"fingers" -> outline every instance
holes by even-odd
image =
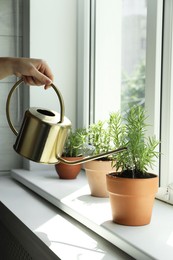
[[[33,77],[29,76],[22,76],[22,78],[25,83],[26,84],[31,85],[35,85],[40,86],[44,84],[42,83]]]
[[[45,61],[40,59],[22,58],[17,58],[19,59],[15,59],[13,63],[13,70],[15,75],[18,76],[22,77],[25,83],[31,85],[38,85],[36,86],[44,85],[44,88],[47,89],[51,84],[53,80],[53,75],[51,70],[48,65]]]
[[[22,76],[22,78],[25,83],[25,84],[32,85],[40,86],[44,85],[44,89],[46,90],[51,87],[51,83],[53,82],[49,81],[47,82],[50,84],[45,84],[39,81],[35,78],[30,76]]]
[[[52,82],[52,80],[46,76],[36,69],[34,67],[33,73],[32,71],[32,76],[24,76],[22,77],[25,83],[31,85],[36,85],[38,86],[45,85],[45,89],[48,89],[46,88],[50,87],[50,85]]]

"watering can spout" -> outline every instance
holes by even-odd
[[[99,154],[100,155],[95,155],[82,158],[80,160],[74,161],[69,161],[59,156],[57,158],[59,162],[70,165],[75,165],[84,163],[90,161],[98,159],[109,156],[109,155],[114,154],[121,152],[128,149],[126,148],[128,147],[120,147],[120,148],[113,150],[103,153]]]

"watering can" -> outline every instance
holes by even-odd
[[[56,164],[60,162],[67,164],[73,165],[78,164],[108,156],[109,155],[118,153],[128,148],[124,147],[104,153],[98,155],[90,156],[81,159],[76,161],[69,161],[62,158],[62,154],[64,146],[71,124],[70,120],[64,116],[65,111],[63,98],[60,92],[57,87],[53,84],[51,84],[58,97],[60,105],[60,113],[53,110],[48,110],[43,108],[37,107],[32,107],[27,110],[24,115],[23,121],[19,131],[17,131],[12,122],[10,116],[10,103],[11,97],[16,88],[24,81],[21,79],[12,87],[7,98],[6,107],[6,114],[8,123],[10,127],[13,132],[17,137],[14,146],[13,146],[15,151],[22,156],[30,160],[38,163],[51,164]]]

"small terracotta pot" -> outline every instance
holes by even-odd
[[[109,194],[112,212],[113,222],[124,225],[133,226],[137,226],[146,225],[150,223],[151,219],[153,205],[154,201],[158,188],[158,175],[151,174],[151,178],[136,179],[128,178],[123,178],[115,176],[111,174],[107,174],[106,179],[107,183],[107,187]]]
[[[109,195],[107,190],[106,179],[106,175],[107,173],[112,171],[111,161],[94,160],[86,163],[84,165],[89,186],[90,187],[91,195],[97,197],[108,197]]]
[[[55,165],[55,168],[58,175],[60,179],[75,179],[78,175],[81,169],[81,164],[75,165],[70,165],[62,163],[59,163]],[[79,157],[62,157],[65,159],[69,161],[72,161],[79,160]],[[81,160],[81,157],[80,158]]]

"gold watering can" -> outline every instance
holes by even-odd
[[[96,159],[120,152],[128,148],[124,147],[104,153],[98,155],[90,156],[81,159],[76,161],[69,161],[62,158],[62,154],[64,146],[71,124],[70,120],[63,115],[65,111],[63,98],[59,90],[52,83],[51,85],[55,91],[58,97],[60,105],[60,113],[42,108],[36,107],[29,108],[25,113],[23,121],[19,132],[16,130],[10,118],[10,100],[14,90],[24,81],[21,79],[14,85],[9,93],[7,100],[6,106],[6,110],[7,120],[12,131],[17,137],[16,141],[14,145],[14,150],[19,154],[28,159],[38,163],[51,164],[56,164],[59,162],[72,165],[79,164]]]

